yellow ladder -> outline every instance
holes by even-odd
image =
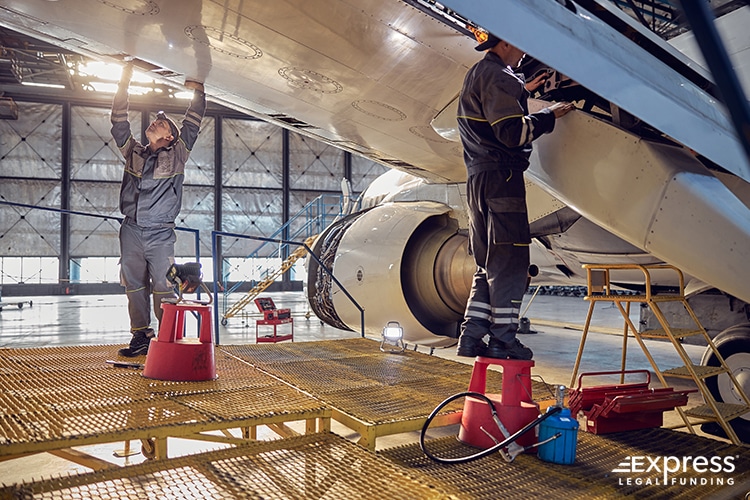
[[[272,272],[250,290],[239,300],[235,303],[224,313],[222,325],[228,319],[233,317],[240,312],[258,296],[262,293],[280,276],[293,267],[297,260],[306,256],[307,251],[305,246],[299,246],[295,251],[290,254],[282,263],[280,267]],[[317,236],[312,236],[305,241],[305,245],[310,246]]]
[[[693,380],[703,396],[705,404],[685,410],[679,407],[675,408],[690,432],[695,433],[693,425],[709,422],[718,422],[734,445],[742,444],[729,422],[750,411],[750,401],[690,306],[684,294],[684,277],[681,271],[675,267],[667,264],[649,265],[627,264],[597,265],[583,265],[587,272],[587,295],[583,298],[590,303],[571,379],[571,388],[575,384],[585,343],[596,302],[611,302],[616,305],[625,321],[623,335],[621,369],[625,371],[628,334],[632,334],[642,349],[663,387],[669,387],[664,375]],[[670,341],[685,365],[662,372],[642,339],[662,339]],[[611,271],[624,272],[642,271],[645,282],[645,295],[619,295],[612,292]],[[693,335],[701,335],[719,362],[719,366],[709,366],[695,365],[686,352],[680,340]],[[735,389],[744,401],[744,405],[717,402],[706,384],[707,379],[721,374],[728,376]],[[665,302],[681,302],[695,324],[695,328],[671,328],[659,305]],[[630,303],[647,304],[662,328],[640,332],[635,327],[630,318]],[[675,272],[679,279],[679,292],[670,294],[652,294],[652,273]]]

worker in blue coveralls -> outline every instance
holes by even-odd
[[[514,73],[525,56],[521,50],[489,33],[486,40],[474,48],[487,54],[467,72],[459,100],[457,118],[467,172],[467,195],[469,222],[469,251],[474,257],[477,266],[461,329],[457,352],[458,356],[485,356],[494,358],[529,360],[534,354],[516,338],[521,304],[527,285],[530,237],[523,172],[528,168],[533,141],[545,133],[552,132],[556,120],[574,108],[570,103],[556,103],[538,112],[528,113],[529,90],[543,82],[531,82],[527,85],[522,75]],[[483,338],[488,335],[490,341],[485,345]]]
[[[175,297],[173,286],[167,281],[167,273],[174,261],[175,221],[181,209],[185,165],[198,136],[206,105],[203,83],[187,80],[184,86],[193,90],[193,98],[180,127],[161,110],[144,133],[149,143],[143,145],[133,137],[128,119],[128,89],[133,69],[132,64],[127,64],[123,71],[111,112],[111,133],[125,160],[124,170],[120,193],[120,210],[124,216],[119,235],[121,258],[121,283],[126,289],[132,338],[128,347],[119,350],[119,355],[129,357],[147,354],[151,339],[155,336],[151,323],[152,302],[156,319],[162,321],[161,299]]]

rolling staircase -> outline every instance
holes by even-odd
[[[632,335],[641,347],[663,387],[669,387],[666,376],[693,380],[703,397],[705,404],[687,409],[675,408],[689,431],[695,433],[693,426],[709,422],[717,422],[734,445],[742,444],[729,421],[750,411],[750,401],[690,306],[684,294],[684,278],[682,272],[673,266],[665,264],[653,265],[615,264],[610,265],[586,265],[588,293],[584,300],[590,301],[589,308],[574,367],[571,382],[572,388],[577,378],[581,359],[596,302],[610,302],[616,305],[625,321],[623,339],[621,370],[625,372],[627,342],[628,336]],[[660,339],[670,341],[683,362],[683,366],[662,371],[644,343],[644,339]],[[612,272],[642,271],[645,279],[645,295],[618,295],[612,291],[611,276]],[[708,347],[719,362],[719,366],[704,366],[694,364],[683,347],[682,339],[691,336],[702,336]],[[707,380],[717,376],[727,376],[745,404],[729,404],[717,401],[706,384]],[[630,303],[646,304],[651,310],[662,328],[640,332],[634,326],[630,318]],[[666,302],[680,302],[696,325],[692,328],[672,328],[659,305]],[[652,273],[675,272],[679,279],[679,292],[670,294],[653,294],[652,289]]]
[[[251,303],[283,274],[293,267],[297,260],[306,256],[307,251],[305,246],[300,246],[287,257],[278,268],[273,270],[269,273],[240,299],[229,308],[223,315],[222,324],[226,324],[226,320],[233,317],[243,310],[247,305]],[[305,241],[305,245],[309,247],[315,239],[316,236],[311,236]]]
[[[318,235],[333,222],[342,216],[346,208],[345,204],[349,203],[347,195],[340,195],[324,194],[311,201],[283,225],[269,238],[257,238],[264,242],[251,254],[245,257],[249,263],[264,254],[272,241],[288,232],[290,240],[298,241],[304,238],[304,243],[309,247]],[[298,246],[282,261],[280,266],[264,270],[261,274],[262,278],[254,284],[246,294],[230,306],[227,298],[245,283],[240,280],[230,287],[226,282],[226,276],[223,285],[225,291],[223,303],[224,311],[221,321],[222,325],[227,326],[228,320],[241,312],[281,276],[293,267],[298,260],[306,256],[306,250],[304,246]],[[280,257],[291,245],[284,243],[264,259]],[[247,239],[254,239],[251,235]],[[290,231],[295,226],[296,230]]]

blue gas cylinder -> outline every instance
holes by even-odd
[[[562,435],[538,447],[538,456],[541,460],[558,464],[571,464],[575,462],[577,442],[577,434],[579,425],[576,419],[571,417],[570,409],[566,408],[562,408],[560,412],[549,417],[540,423],[539,428],[538,442],[542,442],[558,433]]]

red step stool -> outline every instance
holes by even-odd
[[[175,304],[165,302],[161,304],[163,313],[157,337],[151,340],[143,373],[144,377],[161,380],[176,381],[204,381],[217,379],[212,330],[211,307],[205,304],[182,302]],[[200,321],[199,338],[184,338],[185,312],[196,312]]]
[[[291,310],[288,308],[277,309],[272,299],[268,297],[260,297],[253,300],[264,318],[256,321],[256,343],[269,342],[275,343],[287,340],[293,341],[293,319],[291,316]],[[273,335],[260,336],[259,331],[259,326],[273,326]],[[290,324],[290,333],[281,335],[277,334],[277,326],[285,324]]]
[[[494,403],[498,417],[510,434],[517,432],[539,416],[539,408],[532,400],[530,368],[534,366],[534,361],[489,358],[480,356],[475,359],[468,391],[484,394]],[[486,402],[476,398],[466,397],[458,438],[463,443],[483,449],[489,449],[497,443],[486,432],[491,433],[498,443],[505,439],[492,418],[490,410]],[[489,364],[501,365],[503,374],[501,394],[486,394],[486,371]],[[530,431],[517,440],[517,444],[526,447],[537,443],[535,432]]]

